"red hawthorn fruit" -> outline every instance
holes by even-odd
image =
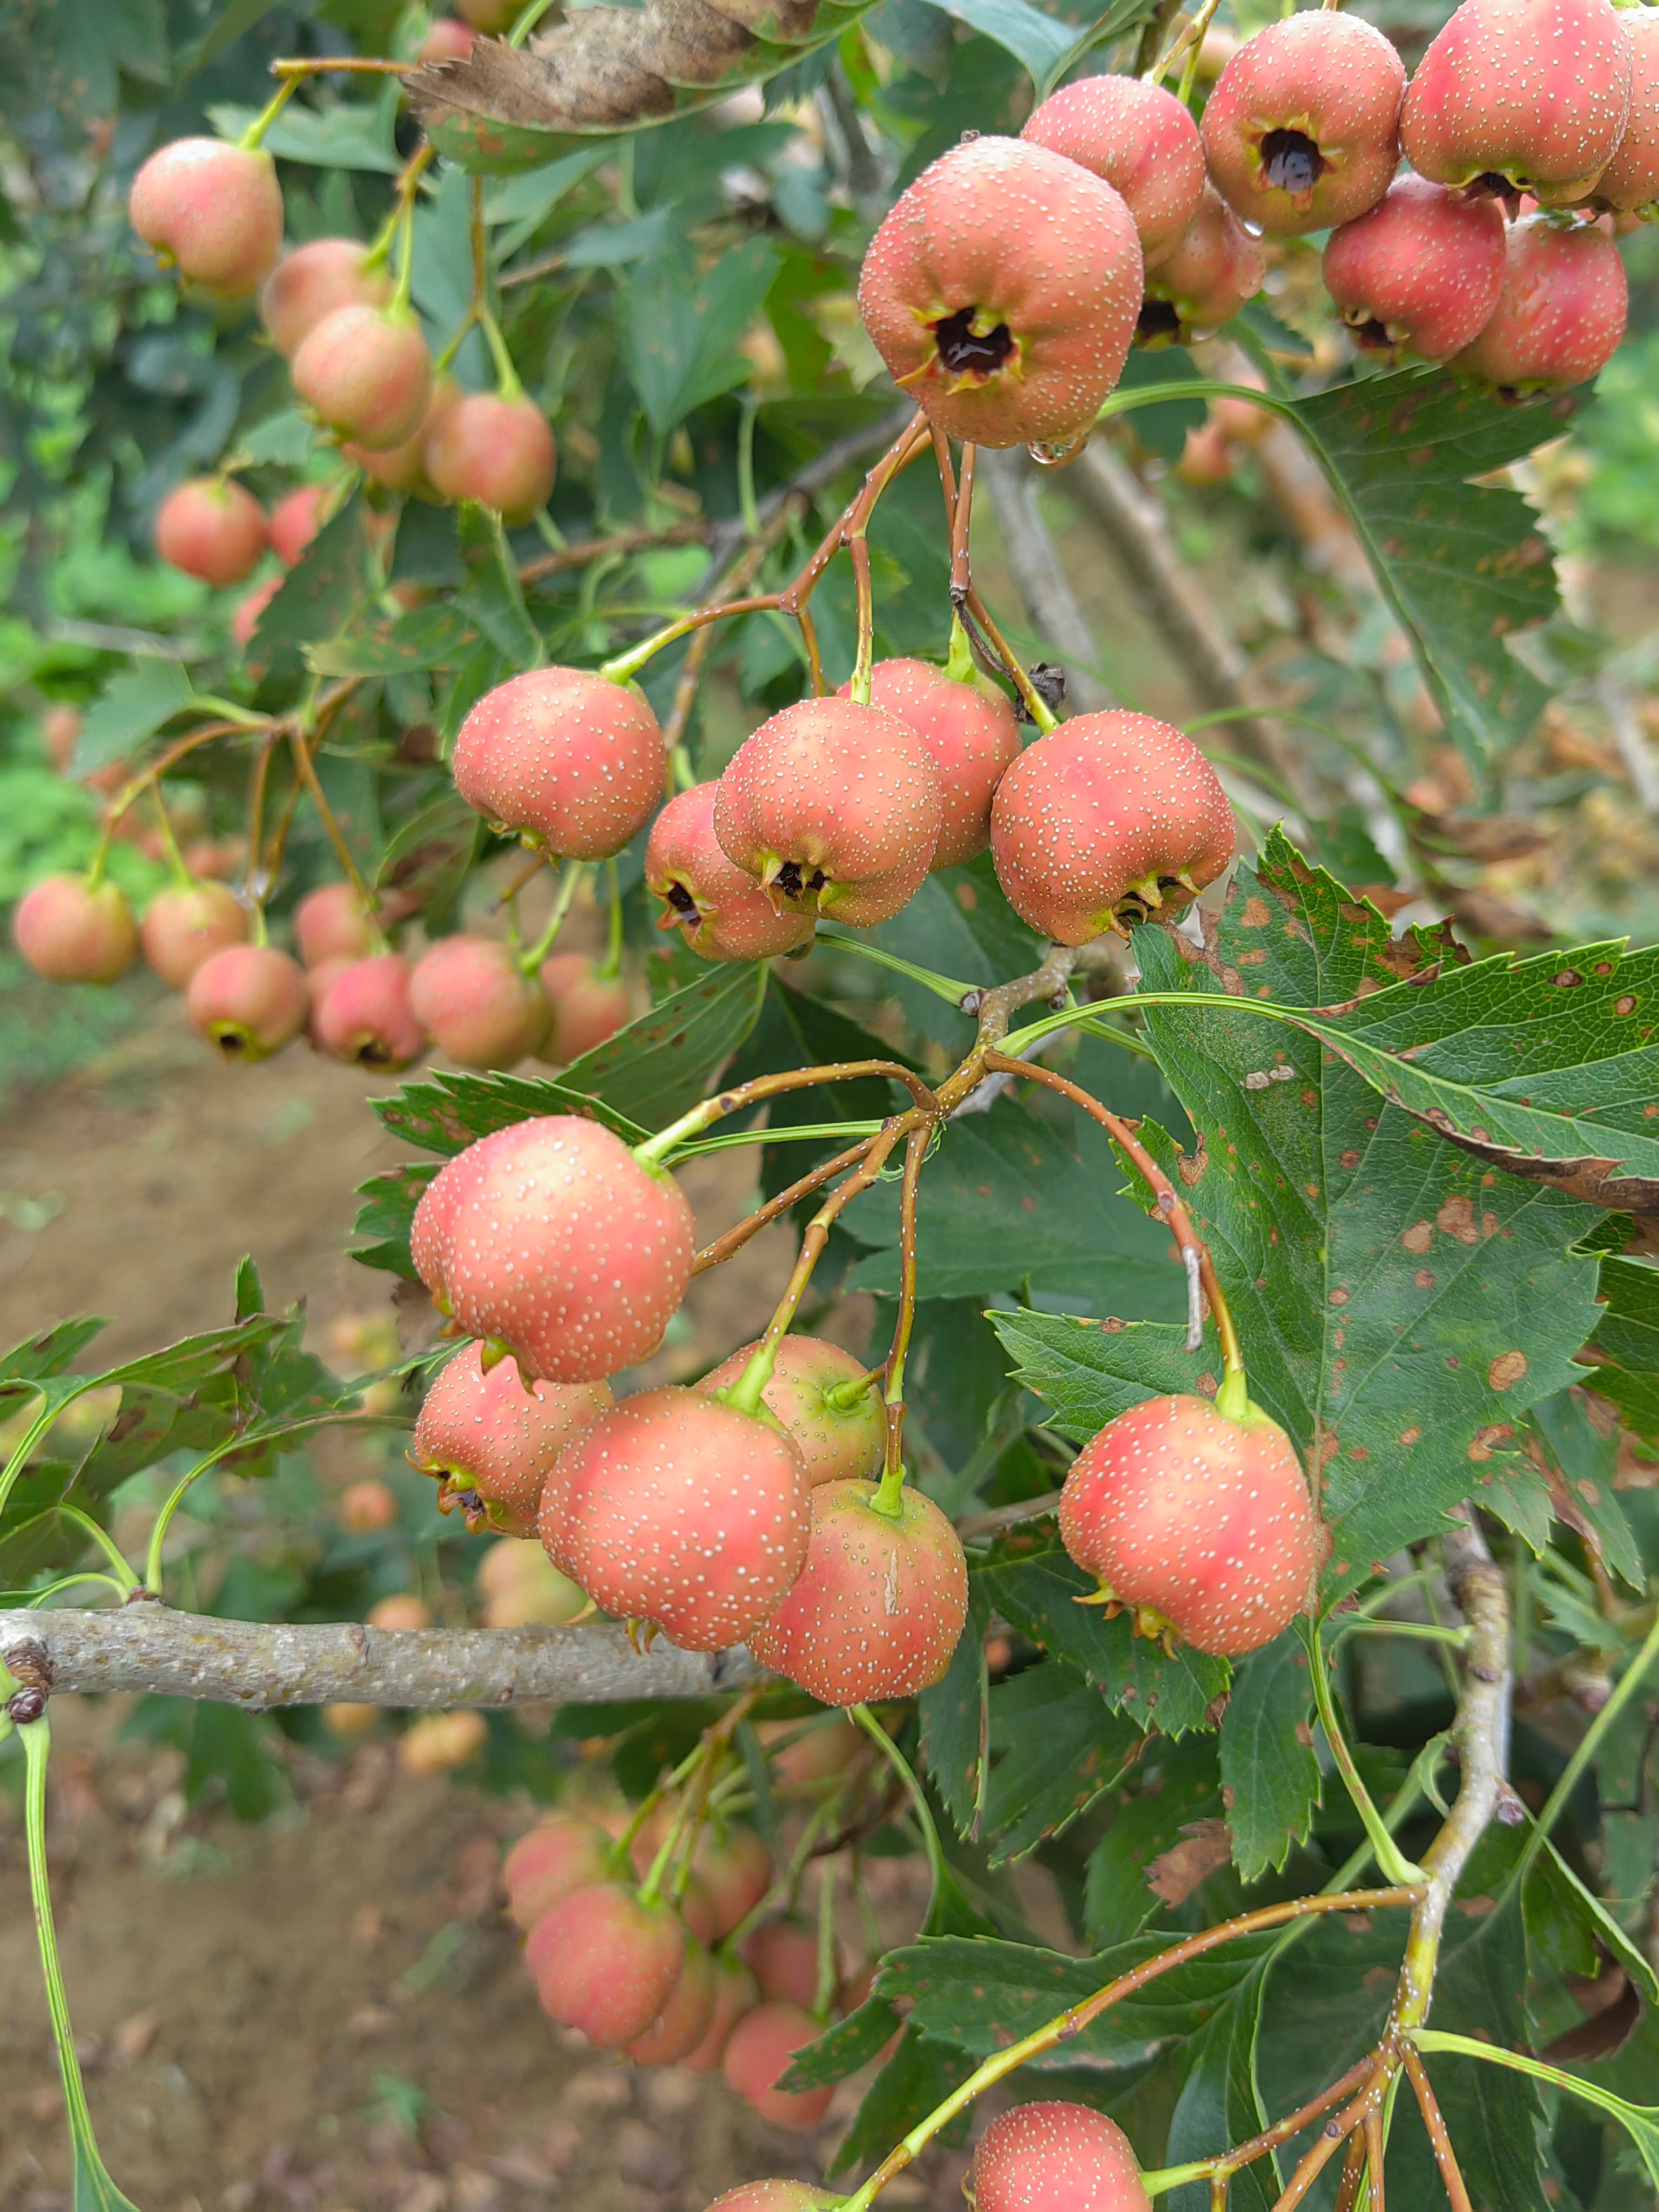
[[[227,1060],[257,1061],[272,1055],[306,1027],[310,1001],[305,971],[287,954],[273,947],[243,944],[229,946],[210,955],[194,972],[186,990],[186,1006],[193,1029]]]
[[[1077,717],[1030,746],[1000,785],[993,809],[992,851],[999,881],[1020,917],[1062,944],[1080,945],[1121,922],[1178,908],[1224,872],[1234,854],[1231,811],[1215,772],[1194,744],[1180,731],[1150,717],[1115,710]]]
[[[175,990],[185,988],[198,966],[210,955],[224,947],[245,942],[250,931],[248,912],[226,885],[217,883],[199,883],[157,893],[146,911],[138,932],[144,959],[154,972]]]
[[[1053,94],[1036,108],[1021,131],[1021,137],[1080,164],[1120,192],[1135,224],[1147,268],[1170,250],[1197,211],[1206,181],[1204,149],[1197,125],[1183,102],[1164,88],[1127,75],[1109,73],[1079,79]]]
[[[143,163],[135,177],[129,200],[129,216],[135,231],[161,258],[175,265],[183,277],[223,298],[242,297],[257,290],[277,259],[283,230],[283,206],[274,162],[269,154],[200,137],[179,139],[161,147]]]
[[[930,866],[934,870],[966,862],[984,850],[988,841],[990,803],[998,781],[1021,750],[1020,728],[1007,696],[987,678],[959,682],[932,662],[906,657],[877,663],[872,675],[872,705],[902,720],[921,743],[933,764],[939,785],[943,823]],[[850,683],[842,686],[837,696],[850,696]]]
[[[841,697],[802,700],[773,715],[739,747],[718,781],[714,810],[714,833],[729,860],[760,882],[780,910],[866,927],[891,917],[914,896],[931,866],[943,821],[938,777],[925,747],[906,724],[891,714]]]
[[[343,1529],[354,1534],[375,1534],[395,1524],[398,1516],[397,1497],[386,1484],[373,1479],[350,1484],[341,1492],[337,1502],[337,1515]]]
[[[726,857],[715,836],[714,817],[718,785],[709,781],[676,794],[656,817],[647,844],[645,867],[647,886],[666,904],[657,927],[664,930],[680,927],[688,945],[707,959],[749,960],[783,954],[810,943],[814,931],[811,915],[777,912],[751,877]]]
[[[612,857],[645,825],[660,798],[664,771],[663,742],[655,717],[641,693],[584,670],[554,666],[519,675],[494,689],[471,710],[458,735],[452,767],[460,796],[480,814],[564,859],[594,860]]]
[[[594,1121],[562,1115],[529,1119],[481,1139],[445,1164],[422,1197],[412,1226],[411,1252],[428,1290],[445,1302],[465,1334],[502,1342],[530,1377],[570,1382],[598,1380],[651,1356],[685,1292],[695,1247],[691,1210],[672,1176],[641,1165],[619,1138]]]
[[[1234,473],[1236,464],[1231,444],[1221,423],[1212,417],[1186,433],[1182,452],[1170,472],[1181,483],[1197,488],[1209,488],[1230,482]]]
[[[630,1887],[609,1881],[565,1896],[536,1923],[527,1939],[525,1955],[543,2008],[558,2024],[578,2030],[600,2049],[621,2050],[647,2033],[659,2016],[682,1972],[687,1937],[680,1918],[666,1905],[647,1905]]]
[[[285,255],[266,279],[259,296],[259,314],[275,349],[290,359],[312,330],[336,309],[349,306],[381,307],[390,301],[394,286],[386,269],[367,267],[367,249],[356,240],[341,237],[323,237],[308,241]]]
[[[628,1023],[630,1014],[628,985],[620,975],[605,976],[597,961],[587,953],[555,952],[541,963],[538,975],[551,1010],[551,1020],[536,1056],[552,1064],[567,1065],[606,1042]]]
[[[328,493],[325,486],[305,483],[284,496],[271,512],[269,535],[271,549],[285,568],[293,568],[318,532]]]
[[[364,471],[367,476],[392,491],[433,495],[423,473],[425,444],[447,410],[463,398],[463,388],[447,374],[437,377],[425,414],[411,434],[396,445],[381,450],[372,450],[361,444],[344,441],[340,447],[341,457]]]
[[[501,940],[461,934],[436,940],[416,963],[411,987],[411,1005],[434,1042],[462,1066],[507,1069],[537,1050],[545,1038],[551,1012],[539,978],[524,975],[517,951]]]
[[[614,1848],[609,1836],[595,1822],[576,1816],[556,1814],[522,1835],[507,1853],[501,1872],[509,1916],[526,1934],[563,1898],[612,1880],[616,1869]]]
[[[303,896],[295,907],[292,923],[300,958],[307,969],[314,969],[325,960],[356,960],[368,956],[375,948],[374,927],[353,886],[345,881],[323,884]]]
[[[967,1617],[967,1572],[963,1548],[948,1519],[930,1500],[907,1485],[896,1519],[874,1510],[875,1483],[845,1481],[821,1484],[811,1492],[811,1530],[805,1566],[775,1614],[747,1638],[759,1663],[787,1676],[823,1704],[840,1706],[914,1694],[943,1678]]]
[[[1586,198],[1616,152],[1626,127],[1630,101],[1632,48],[1610,0],[1464,0],[1427,47],[1405,98],[1401,135],[1406,156],[1420,175],[1455,186],[1480,185],[1507,196],[1527,191],[1542,203],[1564,205]]]
[[[230,629],[233,640],[246,653],[252,642],[265,609],[279,592],[283,578],[273,577],[254,586],[238,604],[232,616]]]
[[[522,1539],[535,1535],[541,1490],[559,1454],[574,1437],[612,1407],[615,1402],[608,1382],[595,1381],[574,1384],[525,1383],[510,1355],[485,1372],[479,1345],[465,1346],[442,1369],[427,1392],[416,1424],[410,1457],[417,1468],[439,1478],[446,1492],[477,1493],[483,1506],[479,1525]]]
[[[1628,290],[1622,261],[1607,224],[1539,212],[1523,217],[1507,228],[1504,279],[1497,307],[1478,337],[1455,358],[1452,366],[1462,373],[1513,393],[1571,388],[1595,376],[1616,349],[1625,331]]]
[[[1405,68],[1390,40],[1362,18],[1321,9],[1285,16],[1253,34],[1228,61],[1205,106],[1200,130],[1211,177],[1224,198],[1245,221],[1276,236],[1300,234],[1355,219],[1382,198],[1398,163],[1400,107],[1406,87]]]
[[[1023,2104],[996,2117],[977,2144],[964,2187],[976,2212],[1151,2212],[1151,2204],[1128,2138],[1115,2121],[1092,2108],[1055,2100]]]
[[[1070,441],[1083,434],[1120,377],[1133,329],[1144,269],[1139,235],[1123,198],[1098,176],[1043,146],[990,135],[963,142],[940,156],[905,191],[872,239],[860,276],[858,302],[867,330],[895,379],[950,435],[993,447]]]
[[[766,1895],[773,1880],[772,1853],[754,1829],[735,1824],[721,1832],[705,1827],[694,1848],[692,1866],[706,1893],[714,1942],[722,1941],[733,1932]]]
[[[677,2063],[698,2050],[707,2036],[714,2017],[718,1979],[713,1956],[702,1942],[688,1931],[684,1966],[658,2017],[643,2034],[625,2045],[625,2055],[636,2064],[650,2066]]]
[[[758,1992],[751,1973],[725,1953],[715,1956],[716,1977],[714,2005],[708,2027],[702,2041],[680,2062],[689,2071],[710,2073],[720,2068],[729,2038],[737,2022],[758,2003]]]
[[[841,1719],[818,1722],[799,1733],[799,1723],[789,1721],[758,1723],[757,1733],[766,1749],[774,1789],[786,1796],[822,1796],[821,1784],[838,1779],[867,1740],[854,1723]]]
[[[799,1573],[806,1557],[809,1517],[804,1463],[793,1441],[775,1425],[679,1386],[670,1386],[635,1395],[609,1413],[563,1451],[543,1494],[540,1534],[550,1556],[607,1613],[654,1623],[682,1648],[714,1650],[741,1642],[774,1610]]]
[[[179,485],[161,501],[155,517],[154,542],[160,558],[186,574],[220,587],[242,580],[258,562],[268,543],[267,517],[257,501],[234,479],[198,478]]]
[[[586,1595],[554,1567],[537,1542],[504,1536],[490,1544],[478,1566],[476,1581],[485,1627],[555,1626],[573,1623],[589,1606]]]
[[[378,1601],[371,1606],[366,1617],[368,1625],[386,1632],[406,1632],[425,1629],[432,1625],[431,1610],[422,1600],[410,1593],[395,1593]]]
[[[1654,34],[1659,18],[1644,8],[1617,9],[1617,21],[1629,46],[1632,74],[1630,106],[1626,127],[1613,157],[1601,173],[1589,204],[1599,210],[1617,213],[1634,212],[1659,200],[1659,39]]]
[[[1398,362],[1414,356],[1431,362],[1443,362],[1474,340],[1497,307],[1504,278],[1505,228],[1498,202],[1489,197],[1470,198],[1409,173],[1401,177],[1371,211],[1333,232],[1323,253],[1323,279],[1333,300],[1361,347]]]
[[[787,2003],[809,2011],[816,1999],[818,1975],[818,1937],[814,1925],[804,1918],[779,1916],[760,1923],[740,1946],[742,1958],[755,1976],[763,2002]]]
[[[747,2100],[762,2118],[772,2124],[792,2131],[808,2132],[821,2124],[834,2095],[833,2086],[798,2093],[781,2091],[775,2086],[788,2069],[794,2054],[816,2039],[823,2030],[811,2014],[795,2004],[766,2002],[739,2021],[732,2030],[723,2057],[722,2069],[730,2088]]]
[[[1207,185],[1199,211],[1179,240],[1148,275],[1135,342],[1145,347],[1186,342],[1219,328],[1261,289],[1266,275],[1266,260],[1261,246],[1213,187]]]
[[[112,983],[131,965],[138,948],[139,933],[124,892],[108,881],[94,888],[80,878],[61,875],[46,878],[26,893],[15,909],[12,924],[14,941],[20,954],[36,972],[52,981]]]
[[[428,1036],[410,1003],[411,969],[403,955],[385,951],[343,966],[320,993],[313,989],[308,1029],[314,1045],[329,1055],[351,1064],[395,1071],[409,1066],[427,1048]]]
[[[428,64],[466,58],[470,55],[476,33],[471,26],[453,17],[441,16],[434,21],[417,53],[416,60]]]
[[[791,1436],[803,1455],[809,1486],[837,1480],[871,1480],[880,1471],[887,1441],[885,1413],[879,1390],[866,1384],[865,1364],[838,1346],[805,1334],[787,1334],[780,1340],[771,1376],[762,1393],[762,1402]],[[706,1394],[729,1389],[740,1379],[757,1346],[757,1340],[738,1349],[694,1386]]]
[[[1067,1474],[1058,1514],[1062,1542],[1073,1560],[1094,1573],[1146,1631],[1168,1628],[1201,1652],[1237,1657],[1274,1639],[1303,1609],[1317,1559],[1317,1524],[1300,1463],[1285,1431],[1256,1407],[1234,1419],[1204,1398],[1182,1394],[1148,1400],[1113,1419],[1084,1449]]]
[[[825,2193],[800,2181],[767,2179],[744,2185],[724,2193],[708,2208],[708,2212],[831,2212],[847,2200]]]
[[[49,707],[40,719],[40,738],[52,767],[59,775],[68,775],[72,769],[84,719],[80,710],[64,702]]]
[[[507,523],[524,522],[545,505],[554,486],[557,453],[552,430],[543,411],[526,398],[509,399],[489,394],[468,393],[458,398],[427,431],[422,454],[425,477],[434,490],[452,501],[471,501],[501,514]]]
[[[432,393],[431,361],[418,320],[398,309],[359,303],[337,308],[313,325],[302,340],[290,365],[296,395],[338,436],[374,453],[399,447],[424,422]]]

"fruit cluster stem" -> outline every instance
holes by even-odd
[[[313,758],[313,745],[320,743],[321,732],[310,742],[297,727],[291,734],[290,744],[297,775],[304,787],[344,873],[360,902],[377,953],[386,951],[386,943],[377,918],[374,895],[365,880],[322,787]]]
[[[918,1269],[917,1212],[920,1175],[933,1133],[930,1127],[918,1124],[908,1130],[901,1190],[900,1225],[900,1292],[893,1340],[884,1368],[884,1395],[887,1436],[883,1475],[872,1509],[895,1519],[899,1516],[904,1474],[902,1452],[905,1416],[904,1374],[915,1310]]]
[[[975,447],[963,447],[963,483],[960,495],[946,434],[936,427],[931,434],[951,532],[951,594],[954,620],[971,624],[980,635],[988,659],[998,661],[1014,686],[1030,721],[1045,734],[1057,726],[1057,718],[1032,684],[1030,676],[990,616],[971,580],[968,563],[968,521],[962,514],[964,500],[970,503]]]

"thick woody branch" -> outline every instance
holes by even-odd
[[[0,1656],[16,1675],[15,1653],[27,1663],[30,1644],[45,1650],[53,1692],[146,1692],[235,1705],[247,1711],[347,1702],[401,1708],[502,1707],[529,1703],[579,1704],[708,1696],[754,1679],[753,1663],[741,1649],[711,1655],[685,1652],[659,1638],[644,1654],[633,1650],[623,1628],[607,1624],[559,1628],[386,1631],[359,1624],[253,1623],[192,1615],[150,1601],[135,1601],[118,1611],[0,1611]]]

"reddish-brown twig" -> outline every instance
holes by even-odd
[[[1415,2095],[1452,2212],[1472,2212],[1471,2200],[1458,2165],[1443,2115],[1420,2056],[1409,2041],[1401,2046],[1405,2071]]]

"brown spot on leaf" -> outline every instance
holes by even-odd
[[[1180,1832],[1182,1839],[1152,1861],[1147,1874],[1147,1885],[1164,1904],[1175,1908],[1184,1903],[1208,1876],[1229,1863],[1231,1854],[1231,1837],[1225,1820],[1212,1819],[1186,1824]]]
[[[1490,1364],[1487,1375],[1488,1386],[1495,1392],[1505,1392],[1527,1374],[1528,1364],[1525,1355],[1518,1350],[1511,1350],[1500,1355]]]
[[[1400,1243],[1405,1249],[1414,1254],[1425,1253],[1431,1249],[1433,1238],[1432,1224],[1425,1218],[1413,1224],[1401,1234]]]

